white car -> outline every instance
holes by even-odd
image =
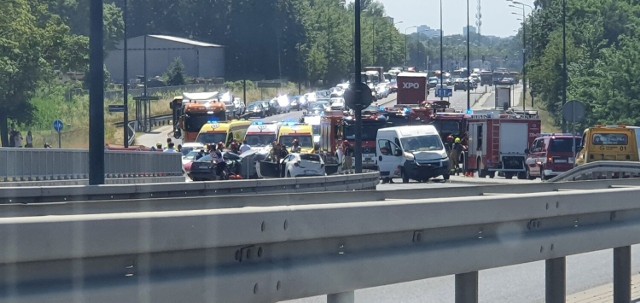
[[[324,162],[320,156],[316,154],[307,154],[291,153],[282,160],[285,168],[285,176],[288,177],[316,176],[325,176]]]
[[[186,143],[182,144],[182,148],[181,151],[184,157],[185,156],[191,151],[194,150],[198,151],[202,149],[205,149],[205,147],[202,143],[196,142],[188,142],[190,143]]]

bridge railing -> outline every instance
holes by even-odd
[[[21,148],[0,148],[0,181],[8,182],[87,179],[89,172],[89,155],[87,150],[53,149]],[[110,178],[155,177],[179,176],[183,174],[180,153],[145,152],[129,151],[105,151],[105,177]]]
[[[287,201],[301,197],[281,195],[255,195],[254,200],[268,204],[236,207],[149,211],[155,203],[172,202],[175,206],[188,202],[184,198],[150,199],[136,202],[147,206],[126,213],[118,206],[110,212],[102,213],[0,218],[0,235],[7,253],[0,254],[0,274],[12,278],[1,281],[0,298],[14,302],[67,302],[75,300],[90,302],[124,302],[142,296],[146,302],[271,302],[327,294],[329,302],[354,302],[354,290],[446,275],[456,275],[456,303],[478,302],[478,272],[487,269],[542,260],[546,261],[546,289],[547,303],[564,302],[566,285],[566,256],[604,249],[614,249],[614,302],[630,302],[630,245],[640,243],[640,205],[637,201],[640,189],[625,180],[624,187],[609,186],[591,190],[578,186],[539,185],[541,189],[551,190],[563,187],[562,191],[527,192],[528,186],[513,194],[514,185],[486,188],[491,191],[477,195],[468,189],[463,197],[430,196],[430,190],[398,191],[354,194],[351,201],[337,193],[314,193],[311,202],[292,205]],[[48,207],[66,207],[65,203],[56,204],[46,203]],[[335,195],[343,199],[338,203],[318,201],[331,201]]]

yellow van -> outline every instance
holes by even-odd
[[[311,153],[313,150],[313,130],[312,126],[307,124],[294,123],[284,124],[280,127],[278,137],[278,142],[284,144],[289,151],[295,139],[298,141],[301,148],[301,153]]]
[[[597,126],[589,128],[584,131],[582,142],[582,146],[577,156],[576,165],[582,165],[590,162],[606,160],[609,161],[639,161],[640,127],[632,126]]]
[[[252,121],[242,120],[234,120],[236,121],[222,122],[210,122],[202,126],[195,141],[206,145],[209,144],[216,144],[223,141],[227,146],[234,140],[238,142],[242,142]]]

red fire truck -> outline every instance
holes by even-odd
[[[336,115],[327,115],[322,118],[321,127],[320,148],[327,153],[331,157],[335,157],[339,142],[346,140],[353,146],[355,145],[355,120],[352,116]],[[370,169],[377,169],[376,154],[376,137],[378,129],[390,126],[387,117],[381,113],[363,113],[362,148],[363,164],[363,168]]]
[[[223,102],[218,101],[218,92],[206,92],[202,93],[183,93],[183,96],[175,97],[170,104],[173,114],[174,138],[182,138],[184,143],[190,142],[194,142],[201,128],[210,121],[226,121],[226,108]]]
[[[541,132],[541,122],[537,114],[490,113],[481,115],[472,115],[467,121],[468,149],[466,171],[477,171],[480,178],[487,176],[493,178],[497,172],[510,180],[514,175],[521,179],[526,179],[526,150]]]

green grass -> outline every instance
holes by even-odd
[[[538,111],[539,116],[541,120],[541,128],[543,133],[558,133],[562,132],[560,127],[556,125],[553,117],[543,106],[539,100],[533,106],[531,97],[527,96],[526,102],[527,104],[527,108],[532,108]]]

